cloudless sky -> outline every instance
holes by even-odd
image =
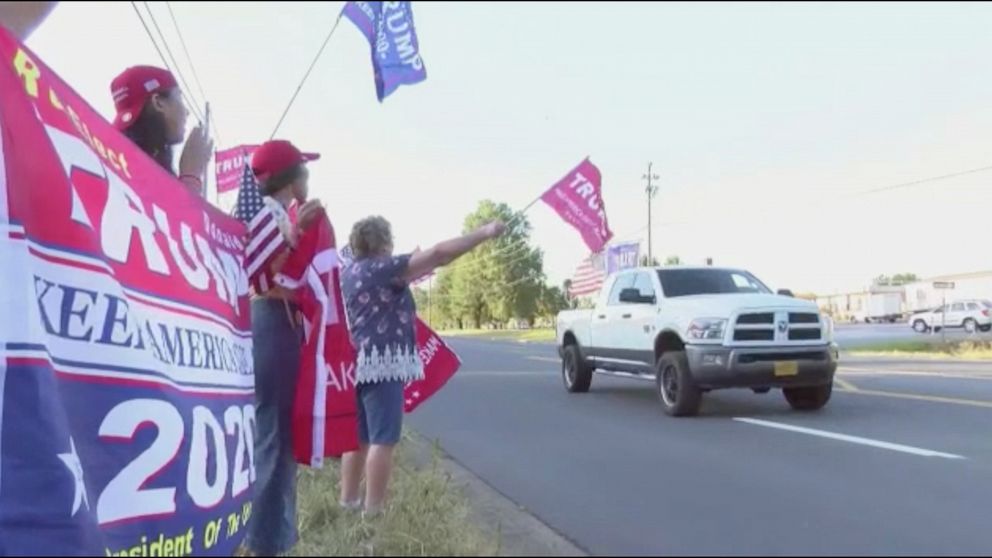
[[[774,287],[823,292],[860,288],[880,273],[914,272],[925,275],[992,269],[987,242],[992,233],[992,171],[868,195],[866,190],[992,165],[992,4],[982,3],[454,3],[412,2],[428,81],[401,89],[380,105],[375,98],[368,43],[351,23],[343,20],[278,135],[324,156],[311,166],[311,195],[323,199],[341,238],[355,220],[376,213],[391,219],[400,250],[426,245],[460,233],[464,216],[486,197],[521,209],[587,155],[601,168],[609,220],[618,240],[646,240],[647,207],[642,176],[652,160],[662,188],[654,202],[654,255],[747,268]],[[222,148],[266,139],[344,3],[175,2],[172,7],[214,112]],[[28,44],[103,115],[113,115],[109,81],[128,65],[163,65],[129,3],[62,3]],[[528,212],[549,280],[559,285],[588,253],[578,235],[540,203]],[[149,4],[197,98],[201,102],[164,2]]]

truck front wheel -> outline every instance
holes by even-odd
[[[665,353],[657,362],[656,382],[658,394],[666,413],[671,416],[679,417],[696,415],[699,411],[702,399],[702,393],[692,380],[687,358],[683,351]]]
[[[831,398],[832,390],[832,383],[821,386],[808,387],[786,388],[783,389],[784,396],[790,405],[794,410],[805,411],[815,411],[823,408]]]
[[[582,357],[578,347],[575,345],[570,345],[565,348],[563,357],[562,370],[563,382],[567,391],[571,393],[585,393],[589,391],[591,384],[594,369],[586,364]]]

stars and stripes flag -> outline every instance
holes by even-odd
[[[245,267],[251,285],[256,293],[264,293],[273,286],[273,278],[269,270],[271,261],[289,244],[284,233],[289,225],[290,217],[280,205],[270,198],[263,198],[250,166],[245,164],[234,212],[235,217],[246,224],[248,229],[247,247],[245,253]]]
[[[576,298],[592,295],[598,292],[606,278],[606,274],[603,263],[603,257],[601,253],[599,254],[593,254],[583,260],[577,268],[572,278],[569,293],[569,297]]]

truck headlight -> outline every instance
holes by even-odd
[[[688,339],[693,341],[710,342],[720,342],[723,340],[727,323],[727,319],[699,319],[691,322],[687,332]]]
[[[834,338],[834,322],[832,318],[828,316],[823,316],[824,328],[824,336],[826,341],[832,342]]]

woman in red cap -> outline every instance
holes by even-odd
[[[173,146],[182,143],[185,137],[188,110],[184,103],[175,78],[170,71],[151,66],[136,66],[127,69],[112,81],[111,89],[116,109],[115,126],[171,174],[176,174],[173,163]],[[186,143],[178,165],[178,179],[199,196],[205,196],[204,179],[209,161],[213,151],[213,143],[209,135],[209,103],[205,115],[207,121],[194,128]]]
[[[256,428],[255,449],[256,479],[252,518],[244,544],[254,555],[271,556],[289,552],[297,541],[296,500],[296,464],[292,450],[292,409],[300,362],[303,332],[295,317],[298,312],[290,291],[277,285],[273,279],[285,262],[288,250],[274,258],[269,269],[261,271],[264,276],[254,294],[251,307],[256,400]],[[295,245],[299,228],[290,222],[288,210],[293,201],[303,204],[298,214],[298,227],[305,227],[317,216],[320,205],[317,200],[308,201],[308,174],[306,163],[317,159],[319,155],[303,153],[288,141],[276,140],[261,145],[252,156],[251,167],[257,179],[266,205],[273,211],[280,230],[289,245]]]

